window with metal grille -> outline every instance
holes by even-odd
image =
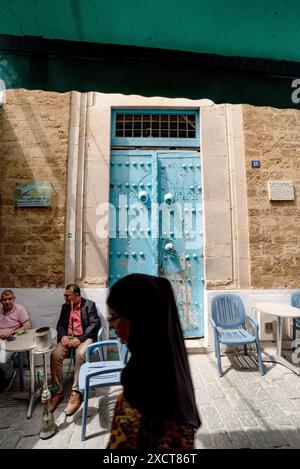
[[[199,145],[199,126],[198,113],[195,111],[163,111],[117,110],[113,112],[112,139],[112,144],[149,145],[157,145],[161,146],[168,145],[192,146]]]

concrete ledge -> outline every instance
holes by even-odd
[[[200,338],[202,339],[185,339],[185,343],[187,352],[188,354],[207,353],[207,347],[206,347],[204,342],[204,338]]]

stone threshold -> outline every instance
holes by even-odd
[[[185,339],[185,343],[186,349],[188,354],[207,353],[207,348],[205,344],[204,338],[196,338],[194,339]]]

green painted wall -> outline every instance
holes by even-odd
[[[0,34],[40,36],[44,38],[138,46],[210,53],[225,55],[270,58],[280,60],[300,61],[300,39],[299,0],[117,0],[0,0]]]
[[[195,99],[208,98],[217,103],[248,103],[258,105],[265,105],[283,108],[293,107],[300,108],[300,104],[292,103],[291,96],[294,90],[291,86],[293,78],[285,77],[208,68],[197,66],[173,66],[169,65],[164,67],[158,64],[133,62],[128,63],[115,61],[65,57],[54,57],[50,55],[12,53],[4,52],[0,50],[0,78],[4,80],[7,88],[16,88],[39,89],[62,92],[72,90],[83,91],[97,91],[109,93],[137,94],[147,96],[183,97]]]

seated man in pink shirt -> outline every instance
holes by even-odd
[[[13,367],[13,363],[11,359],[12,353],[6,352],[1,346],[1,340],[9,340],[17,331],[29,329],[31,326],[28,314],[26,310],[23,306],[14,303],[15,297],[12,290],[5,290],[1,293],[0,302],[0,376],[0,393],[6,390],[11,386],[15,373]]]
[[[51,372],[53,389],[50,407],[50,411],[54,412],[58,405],[63,399],[63,360],[73,354],[75,355],[75,360],[74,375],[71,395],[67,406],[65,410],[67,416],[73,415],[80,406],[82,401],[82,397],[79,391],[78,382],[79,372],[81,364],[85,361],[85,352],[88,345],[97,340],[97,336],[101,323],[97,311],[95,303],[92,301],[81,297],[80,287],[75,284],[70,284],[66,286],[64,295],[65,299],[57,325],[57,337],[58,343],[52,352],[51,357]]]

